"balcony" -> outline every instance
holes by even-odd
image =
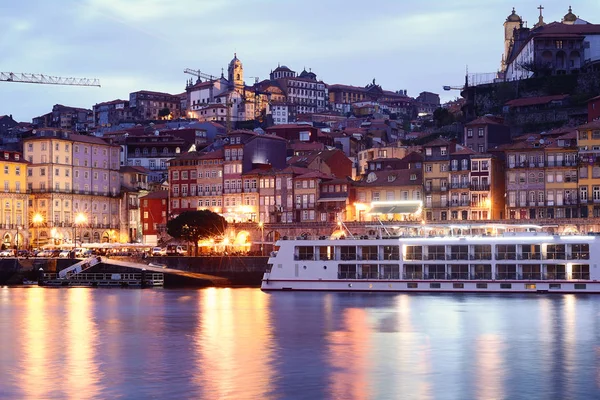
[[[470,187],[470,184],[466,182],[462,182],[464,183],[452,183],[451,185],[451,189],[466,189]]]
[[[471,191],[489,191],[490,189],[490,185],[488,184],[471,184],[469,188],[470,188]]]

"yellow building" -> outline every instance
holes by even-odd
[[[448,185],[450,154],[456,150],[456,144],[442,138],[438,138],[424,146],[425,152],[423,166],[423,176],[424,202],[425,219],[427,222],[445,220],[449,220],[449,183]]]
[[[544,149],[546,165],[545,176],[546,181],[545,186],[546,191],[545,196],[547,210],[546,208],[545,218],[560,219],[569,216],[573,217],[579,214],[577,211],[577,197],[576,195],[578,187],[577,170],[577,161],[578,153],[575,145],[576,133],[577,132],[573,131],[556,138],[548,139]]]
[[[3,186],[2,203],[0,206],[0,223],[2,238],[2,248],[27,248],[29,240],[28,230],[29,226],[27,185],[26,184],[27,163],[19,152],[2,151],[0,158],[0,172],[2,175]]]
[[[581,207],[581,217],[600,217],[600,121],[593,121],[577,128],[577,147],[579,158],[579,175],[578,179],[579,195]]]

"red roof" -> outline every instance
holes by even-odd
[[[502,125],[503,123],[503,119],[498,117],[490,116],[482,116],[464,125],[468,126],[475,125],[491,124]]]
[[[516,99],[508,101],[505,105],[511,107],[519,107],[548,104],[553,101],[558,101],[566,99],[569,95],[564,94],[562,95],[556,95],[546,96],[532,97]]]

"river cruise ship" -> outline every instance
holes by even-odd
[[[277,251],[272,252],[268,262],[268,269],[263,278],[261,288],[266,291],[289,290],[317,291],[460,292],[600,293],[600,236],[590,235],[554,235],[542,232],[507,232],[499,235],[428,237],[372,238],[364,236],[357,238],[331,238],[280,240],[276,243]]]

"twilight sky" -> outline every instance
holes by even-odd
[[[407,89],[409,95],[415,97],[422,91],[441,93],[443,101],[458,97],[458,91],[443,92],[442,85],[462,85],[466,64],[471,72],[494,72],[498,69],[503,49],[503,22],[514,7],[530,27],[537,22],[539,1],[523,0],[382,0],[372,3],[355,0],[24,0],[13,1],[1,0],[0,4],[0,71],[42,73],[55,76],[97,78],[101,80],[102,88],[23,84],[0,82],[0,114],[11,114],[17,120],[30,122],[32,117],[49,112],[55,103],[90,108],[95,103],[117,99],[127,99],[130,92],[144,89],[174,93],[183,93],[188,75],[183,74],[183,68],[194,68],[215,75],[225,68],[235,52],[243,63],[247,84],[254,82],[249,77],[267,78],[270,71],[281,62],[299,73],[304,67],[311,68],[323,82],[365,86],[374,79],[387,90]],[[576,15],[592,23],[600,23],[600,1],[594,0],[543,1],[545,22],[560,21],[571,4]]]

